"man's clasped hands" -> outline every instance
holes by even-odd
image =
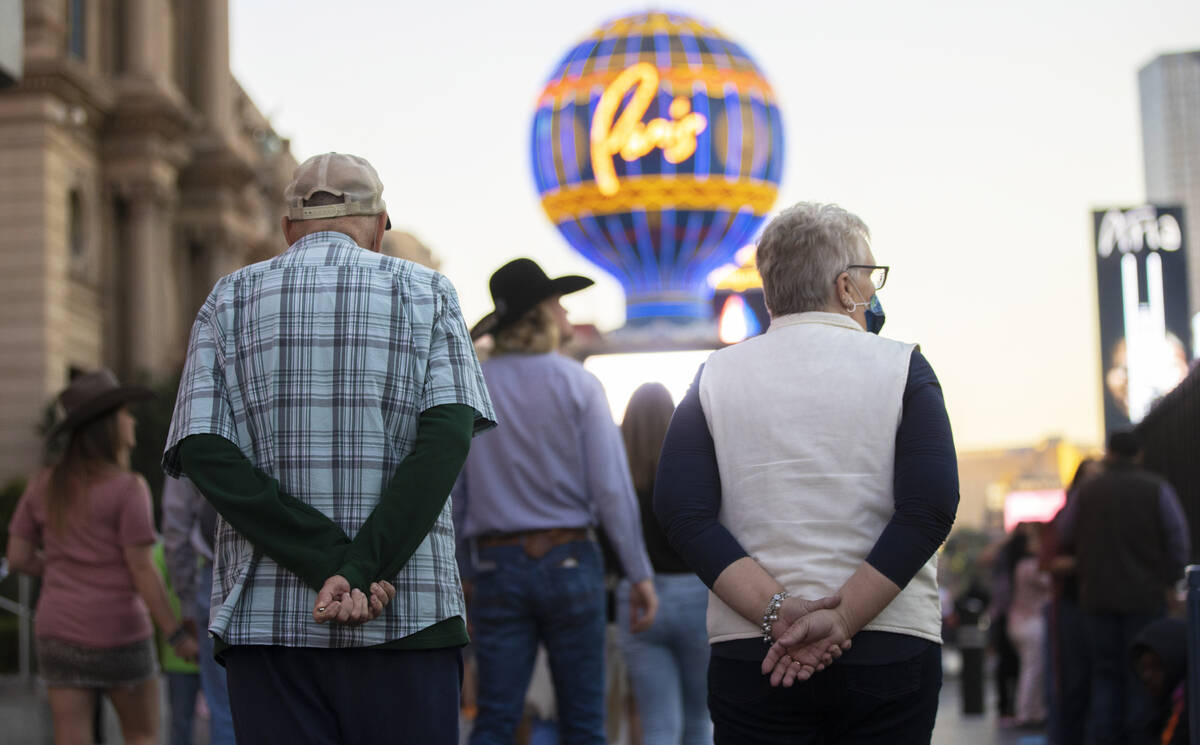
[[[335,575],[327,579],[318,593],[313,611],[313,618],[318,623],[334,622],[344,625],[353,626],[365,623],[378,617],[396,594],[395,586],[386,581],[373,582],[369,587],[370,597],[357,588],[352,588],[348,580],[340,575]]]

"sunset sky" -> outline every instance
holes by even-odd
[[[777,93],[786,131],[786,166],[776,209],[803,200],[835,202],[860,215],[872,229],[874,254],[893,271],[880,297],[889,316],[884,335],[919,343],[941,378],[960,450],[1025,445],[1055,434],[1092,445],[1101,438],[1101,394],[1090,209],[1144,201],[1136,71],[1160,53],[1200,48],[1200,2],[1072,2],[1049,0],[1000,3],[851,1],[835,3],[692,0],[667,6],[713,24],[752,54]],[[528,145],[534,104],[548,74],[571,45],[608,19],[649,7],[610,2],[415,3],[294,0],[285,6],[265,0],[231,0],[233,72],[300,159],[329,150],[352,152],[371,159],[381,174],[393,223],[431,245],[460,294],[468,324],[491,310],[486,279],[495,268],[517,255],[534,257],[551,273],[583,273],[596,278],[599,286],[567,299],[574,320],[610,329],[622,325],[624,304],[618,284],[572,251],[546,218],[533,185]]]

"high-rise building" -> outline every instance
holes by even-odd
[[[1193,317],[1200,311],[1200,50],[1159,56],[1139,71],[1139,85],[1147,202],[1158,204],[1177,204],[1184,208],[1184,237],[1188,260],[1190,312]],[[1194,343],[1199,343],[1197,334],[1193,333]]]

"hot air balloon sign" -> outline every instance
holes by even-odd
[[[532,162],[535,181],[546,213],[574,249],[619,280],[626,292],[627,321],[636,323],[655,318],[702,319],[711,318],[711,272],[730,261],[736,251],[751,240],[776,198],[784,159],[781,117],[771,87],[743,48],[711,27],[680,13],[649,12],[619,18],[604,25],[571,49],[554,71],[539,98],[532,131]]]

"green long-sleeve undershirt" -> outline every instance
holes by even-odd
[[[371,582],[396,576],[428,534],[442,510],[469,450],[475,410],[466,405],[448,404],[430,408],[421,414],[414,449],[400,464],[376,506],[352,541],[329,517],[280,488],[278,481],[253,466],[235,444],[217,435],[192,435],[181,441],[180,450],[183,470],[228,523],[254,546],[317,591],[330,576],[342,574],[353,587],[368,593]],[[447,620],[398,642],[415,642],[427,636],[430,643],[419,647],[452,646],[466,642],[465,625],[457,618]],[[391,643],[383,646],[413,648],[410,644]]]

